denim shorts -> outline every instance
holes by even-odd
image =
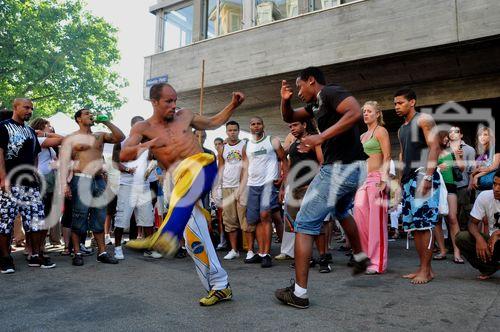
[[[261,186],[248,186],[248,193],[246,215],[248,224],[253,225],[257,224],[260,220],[260,213],[267,211],[271,212],[273,210],[280,207],[278,200],[279,190],[272,182]]]
[[[100,233],[104,232],[104,224],[106,217],[106,210],[108,202],[107,196],[105,191],[106,187],[106,182],[102,176],[89,177],[85,176],[80,176],[75,174],[72,179],[70,184],[72,196],[72,217],[71,228],[74,232],[83,233],[89,230],[95,233]]]
[[[312,235],[319,235],[325,218],[329,213],[338,220],[342,220],[349,216],[353,205],[353,201],[358,187],[364,180],[366,176],[366,166],[364,161],[360,161],[350,164],[329,164],[321,166],[319,172],[310,184],[300,207],[294,226],[295,232]]]

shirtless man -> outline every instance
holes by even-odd
[[[186,242],[186,248],[195,262],[197,271],[208,295],[200,300],[200,305],[206,306],[213,305],[220,301],[232,299],[232,292],[229,286],[227,274],[221,266],[210,238],[206,217],[196,204],[203,195],[210,191],[217,173],[217,166],[214,156],[204,152],[192,130],[194,128],[199,130],[214,129],[222,125],[229,119],[233,112],[244,100],[244,95],[239,92],[233,93],[231,102],[220,112],[211,117],[204,117],[184,109],[176,111],[177,94],[173,87],[168,84],[154,84],[150,91],[150,98],[154,112],[150,118],[134,125],[120,153],[120,158],[122,162],[136,159],[145,150],[149,148],[161,166],[172,171],[174,182],[174,186],[167,216],[160,228],[154,235],[143,240],[129,241],[126,246],[138,249],[156,249],[171,255],[175,252],[179,241],[183,234]],[[149,140],[141,144],[144,138]]]
[[[106,207],[109,202],[105,193],[106,184],[102,175],[103,171],[103,151],[104,143],[116,144],[124,140],[125,136],[120,129],[108,121],[102,123],[110,129],[111,133],[93,132],[91,127],[95,124],[92,112],[87,109],[81,109],[75,113],[74,117],[80,129],[65,138],[62,145],[60,163],[60,177],[61,183],[65,184],[65,194],[72,197],[72,239],[74,252],[73,265],[81,267],[84,263],[83,258],[80,252],[79,236],[90,228],[98,245],[98,252],[97,261],[103,263],[116,264],[119,262],[114,258],[109,256],[105,250],[104,233],[104,224],[106,216]],[[73,176],[68,183],[68,167],[72,159],[74,161],[73,170]]]

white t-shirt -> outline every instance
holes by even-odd
[[[45,175],[51,172],[52,171],[51,164],[56,158],[57,156],[55,150],[51,147],[47,148],[42,148],[40,153],[38,155],[38,170],[40,174]],[[46,139],[46,137],[38,137],[39,144],[42,145],[42,144]]]
[[[148,156],[149,152],[146,150],[135,160],[127,162],[122,163],[125,167],[132,168],[136,168],[134,174],[130,174],[123,171],[120,175],[120,185],[149,185],[149,181],[144,179],[147,170],[148,164]],[[122,148],[124,142],[121,142]]]
[[[240,177],[242,166],[242,152],[246,142],[245,140],[240,140],[237,144],[233,145],[227,144],[229,143],[224,144],[222,156],[224,160],[224,166],[222,178],[222,188],[238,188],[240,181]]]
[[[489,230],[489,235],[498,230],[500,230],[500,201],[494,198],[493,190],[487,190],[480,193],[477,198],[470,214],[472,217],[478,220],[481,220],[485,217],[487,217]]]

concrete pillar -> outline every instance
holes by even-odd
[[[159,9],[156,13],[156,19],[155,40],[155,53],[158,53],[163,51],[164,38],[164,11],[163,9]]]
[[[204,39],[204,21],[205,1],[203,0],[194,0],[193,3],[193,28],[192,41],[193,43]]]
[[[309,12],[309,0],[298,0],[298,11],[299,15],[304,14]]]

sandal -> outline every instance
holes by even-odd
[[[18,241],[12,241],[14,242],[14,246],[19,248],[20,247],[25,247],[25,242],[24,240],[20,240]]]
[[[445,260],[447,259],[447,257],[445,253],[444,255],[440,253],[441,254],[438,254],[434,256],[433,255],[433,260],[438,260],[436,261]]]
[[[465,264],[464,260],[461,258],[456,258],[456,256],[453,260],[453,263],[458,264]]]

